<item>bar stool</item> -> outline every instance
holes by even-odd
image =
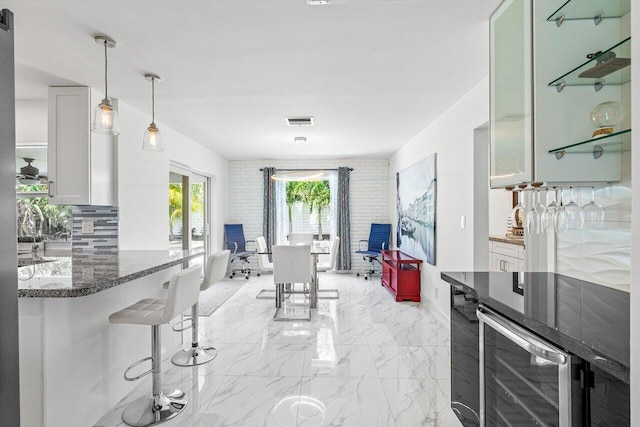
[[[184,392],[177,390],[166,394],[162,392],[161,375],[161,358],[160,325],[167,323],[197,302],[200,288],[200,266],[195,266],[184,270],[173,276],[170,281],[167,299],[144,299],[124,309],[112,314],[109,318],[110,323],[134,324],[151,326],[151,344],[152,356],[139,360],[126,369],[123,377],[128,381],[134,381],[152,373],[152,396],[146,395],[129,404],[123,412],[123,420],[127,425],[144,427],[158,424],[173,418],[184,409],[188,401],[187,397]],[[152,366],[150,370],[132,378],[127,375],[131,369],[150,359]]]
[[[171,360],[173,364],[184,367],[188,367],[200,365],[208,362],[214,359],[217,355],[217,351],[214,347],[208,346],[200,347],[198,340],[199,324],[199,304],[197,300],[191,311],[191,325],[183,329],[174,329],[175,331],[182,332],[190,327],[192,330],[192,339],[191,348],[179,351],[178,353],[174,354]],[[210,256],[207,260],[204,278],[200,286],[200,291],[205,291],[214,284],[220,281],[225,277],[230,257],[230,250],[224,250]]]

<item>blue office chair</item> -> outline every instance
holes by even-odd
[[[246,243],[255,241],[251,240],[245,240],[242,224],[224,224],[225,233],[226,249],[231,250],[231,263],[239,259],[241,263],[241,268],[231,269],[230,278],[233,278],[237,271],[244,275],[247,280],[251,272],[246,266],[249,257],[257,253],[255,250],[247,250]]]
[[[355,253],[363,255],[363,259],[366,261],[368,259],[370,263],[370,270],[364,273],[364,278],[366,280],[375,273],[374,265],[374,261],[380,262],[380,251],[389,249],[390,243],[391,224],[384,224],[372,223],[368,240],[360,240],[358,249]],[[367,242],[367,248],[363,250],[361,246],[362,242]],[[359,271],[356,276],[360,276]]]

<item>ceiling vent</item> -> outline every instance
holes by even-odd
[[[307,4],[310,5],[324,5],[329,3],[329,0],[307,0]]]
[[[306,116],[302,117],[287,117],[285,118],[288,126],[312,126],[313,124],[313,117],[311,116]]]

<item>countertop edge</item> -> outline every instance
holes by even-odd
[[[86,296],[95,294],[131,281],[144,277],[180,264],[200,256],[205,256],[205,251],[198,253],[189,255],[133,273],[127,275],[114,280],[103,282],[90,287],[57,289],[18,289],[18,298],[73,298]]]
[[[511,244],[519,246],[525,247],[524,239],[517,239],[498,236],[489,236],[489,241],[493,241],[502,243]]]
[[[619,361],[613,359],[609,356],[603,355],[593,348],[566,335],[559,331],[541,323],[527,318],[522,314],[499,302],[491,301],[489,307],[522,326],[541,336],[546,340],[580,357],[628,384],[630,381],[630,367]],[[441,279],[452,285],[462,286],[468,292],[478,298],[478,302],[489,303],[478,297],[476,290],[470,287],[453,277],[447,275],[446,272],[441,272]],[[553,338],[552,334],[557,334],[563,337],[562,343]],[[545,335],[541,330],[546,331]]]

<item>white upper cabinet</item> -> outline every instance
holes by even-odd
[[[587,55],[608,50],[628,37],[625,22],[630,15],[616,16],[605,9],[615,2],[600,0],[601,5],[592,6],[598,1],[562,0],[504,0],[490,19],[490,60],[491,104],[490,108],[491,154],[491,187],[496,188],[531,183],[558,184],[612,182],[621,180],[622,153],[629,148],[630,132],[619,136],[592,138],[592,133],[595,129],[590,120],[590,112],[596,105],[608,101],[623,102],[630,118],[630,83],[624,77],[630,69],[604,77],[605,86],[594,85],[594,78],[578,77],[582,72],[596,65],[598,61],[587,64]],[[605,18],[596,23],[592,17],[573,18],[570,7],[561,25],[556,18],[563,13],[560,9],[569,7],[574,3],[579,6],[588,3],[590,8],[603,8]],[[622,46],[615,49],[618,58],[631,57]],[[624,122],[614,130],[624,131],[631,127]]]
[[[69,205],[93,205],[112,206],[116,205],[114,144],[117,137],[93,133],[90,128],[93,105],[100,103],[101,96],[89,87],[50,87],[48,100],[49,104],[48,119],[48,159],[49,203]]]

